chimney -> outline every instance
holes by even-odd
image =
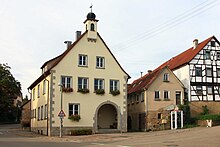
[[[198,45],[198,39],[194,39],[193,42],[193,49],[195,49]]]
[[[69,41],[64,41],[64,42],[67,46],[67,50],[68,48],[71,44],[73,42]]]
[[[139,72],[141,73],[141,78],[143,74],[143,72]]]
[[[81,31],[76,31],[76,40],[78,40],[81,35]]]
[[[150,73],[153,71],[151,70],[146,71],[149,73]]]

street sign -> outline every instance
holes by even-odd
[[[64,117],[66,116],[63,110],[61,110],[58,115],[58,116],[63,118]]]

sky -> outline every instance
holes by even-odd
[[[7,63],[11,68],[11,72],[17,80],[21,83],[23,96],[29,95],[27,88],[41,75],[41,71],[40,67],[47,61],[59,55],[65,51],[66,46],[63,42],[67,40],[74,41],[76,31],[85,31],[85,27],[83,23],[86,19],[86,15],[91,11],[89,7],[93,5],[92,11],[96,14],[96,18],[99,20],[97,30],[120,64],[131,77],[129,83],[141,76],[141,72],[146,75],[147,70],[152,70],[171,58],[191,47],[194,39],[198,39],[200,42],[214,35],[220,41],[220,18],[220,0],[140,0],[111,0],[107,1],[101,0],[11,0],[0,0],[0,63]]]

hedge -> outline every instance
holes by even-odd
[[[212,120],[217,121],[215,120],[220,120],[220,114],[205,114],[207,115],[202,115],[197,117],[198,120]]]
[[[72,130],[70,131],[70,135],[75,135],[73,136],[82,135],[91,135],[92,134],[92,130],[90,129],[80,129],[78,130]]]

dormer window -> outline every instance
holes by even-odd
[[[91,23],[90,29],[91,31],[95,31],[95,27],[93,23]]]
[[[164,75],[163,81],[165,82],[169,82],[169,75],[170,74],[166,73]]]

